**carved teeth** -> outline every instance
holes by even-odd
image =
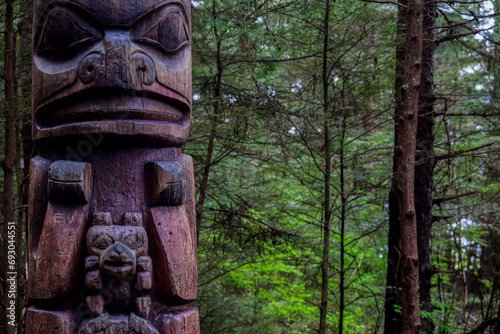
[[[107,260],[103,262],[105,263],[105,265],[109,267],[114,267],[118,268],[126,266],[131,266],[133,263],[133,261],[129,260],[123,261],[119,261]]]
[[[103,270],[104,269],[110,273],[113,273],[122,275],[131,273],[133,271],[133,267],[130,265],[121,266],[117,266],[106,264],[104,264],[103,266]]]

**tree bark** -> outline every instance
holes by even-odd
[[[20,134],[21,138],[23,167],[19,172],[22,176],[22,180],[20,184],[21,190],[20,202],[24,206],[28,207],[28,194],[30,161],[35,155],[34,147],[31,134],[31,66],[32,56],[31,47],[33,12],[32,11],[32,1],[23,3],[21,9],[23,16],[18,26],[18,30],[20,38],[20,62],[19,67],[22,74],[20,81],[21,97],[20,119],[21,127]],[[22,314],[23,308],[27,305],[26,282],[26,266],[27,256],[21,255],[26,250],[26,234],[28,222],[28,217],[27,210],[22,210],[24,213],[24,220],[19,219],[19,224],[20,232],[17,237],[23,242],[22,247],[19,247],[18,265],[19,281],[19,298],[22,302],[18,310],[18,314]],[[24,317],[20,318],[18,332],[25,333],[25,324]],[[20,241],[17,245],[21,245]]]
[[[346,213],[347,197],[345,189],[345,167],[344,163],[345,157],[344,146],[346,135],[346,117],[344,114],[342,121],[342,129],[340,141],[340,149],[339,153],[340,157],[340,189],[342,206],[341,204],[340,223],[340,262],[339,285],[340,295],[339,318],[339,334],[343,334],[343,328],[345,305],[345,256],[345,233]]]
[[[401,250],[400,241],[399,210],[397,195],[397,181],[396,174],[397,168],[396,149],[393,156],[393,173],[392,184],[389,196],[389,221],[388,244],[388,260],[386,282],[385,313],[384,333],[389,334],[399,334],[402,330],[400,307],[401,307],[401,298],[400,289],[402,285],[400,271]],[[403,86],[404,70],[403,64],[405,59],[405,39],[406,25],[408,14],[406,10],[407,0],[399,0],[398,19],[397,24],[396,47],[395,86],[395,115],[402,114],[402,94],[399,89]],[[397,144],[399,137],[398,122],[395,122],[394,140]]]
[[[417,235],[417,223],[416,219],[414,186],[415,180],[415,162],[418,107],[418,101],[422,60],[422,42],[423,0],[409,0],[408,5],[408,23],[406,33],[404,71],[403,85],[401,89],[402,99],[402,107],[401,112],[395,115],[399,133],[396,145],[396,163],[397,193],[399,212],[401,255],[402,293],[402,330],[406,333],[420,333],[421,323],[420,319],[419,294],[419,269]]]
[[[415,204],[417,224],[420,291],[420,303],[423,310],[429,313],[433,310],[431,295],[431,283],[432,271],[430,257],[430,247],[431,229],[433,220],[432,213],[433,199],[432,195],[433,183],[433,173],[435,162],[434,143],[435,139],[434,128],[434,108],[433,104],[435,100],[433,89],[434,83],[434,76],[433,59],[436,47],[435,41],[436,37],[435,32],[437,7],[435,1],[426,0],[424,4],[422,61],[421,84],[419,91],[419,98],[416,152],[415,183]],[[422,322],[422,331],[426,333],[432,333],[435,327],[431,317],[423,317]]]
[[[3,243],[2,256],[3,262],[2,275],[4,275],[3,288],[4,295],[3,310],[3,333],[15,333],[15,327],[8,325],[7,311],[6,309],[11,300],[8,296],[6,283],[7,273],[15,270],[9,270],[9,266],[7,261],[8,247],[8,223],[13,221],[14,215],[14,206],[13,202],[14,190],[14,168],[15,146],[15,112],[13,103],[15,90],[14,74],[15,70],[15,53],[14,10],[14,0],[7,0],[5,10],[5,84],[4,88],[5,94],[5,156],[2,165],[4,176],[3,203]]]
[[[325,151],[324,191],[323,245],[323,251],[321,265],[321,293],[320,316],[320,321],[319,334],[326,334],[327,328],[326,320],[328,311],[328,290],[329,268],[330,235],[331,213],[331,158],[330,122],[328,84],[328,65],[327,61],[328,51],[330,0],[325,0],[326,4],[324,20],[323,41],[323,56],[322,63],[323,71],[322,75],[323,97],[323,127]]]

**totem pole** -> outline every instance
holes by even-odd
[[[191,305],[197,296],[197,277],[193,166],[191,157],[181,153],[187,139],[191,118],[191,85],[190,0],[34,0],[33,83],[33,136],[40,153],[31,162],[29,201],[28,255],[28,288],[27,333],[146,333],[199,334],[198,310]]]

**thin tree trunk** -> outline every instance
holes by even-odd
[[[339,334],[343,334],[343,325],[345,305],[345,232],[346,212],[347,198],[345,188],[345,177],[344,154],[344,147],[346,131],[346,117],[344,114],[342,121],[342,131],[340,141],[340,184],[341,200],[342,204],[341,206],[340,237],[340,274],[339,281],[340,296],[339,319]]]
[[[493,40],[498,42],[494,44],[493,62],[492,60],[493,68],[493,76],[492,99],[492,103],[493,111],[498,111],[500,104],[500,67],[499,63],[500,59],[500,46],[497,44],[500,40],[500,17],[496,15],[495,20],[495,25],[493,29]],[[493,0],[494,9],[494,13],[500,13],[500,0]]]
[[[31,134],[31,105],[30,101],[31,91],[31,57],[32,13],[32,2],[25,2],[22,7],[23,17],[18,25],[18,29],[20,38],[20,72],[23,74],[20,81],[21,95],[21,114],[20,121],[21,125],[22,151],[22,159],[24,163],[22,171],[22,175],[20,203],[27,208],[28,200],[29,168],[31,159],[34,155],[34,147]],[[22,240],[22,247],[19,247],[24,256],[19,255],[18,259],[19,291],[19,300],[22,302],[19,308],[19,314],[22,315],[24,308],[27,304],[26,284],[26,261],[27,259],[25,249],[26,250],[27,210],[23,209],[24,215],[24,220],[19,219],[19,239]],[[25,333],[25,317],[20,318],[18,332]]]
[[[401,89],[402,95],[402,108],[401,113],[395,115],[399,133],[396,145],[396,152],[397,168],[396,172],[400,230],[402,289],[402,330],[406,333],[420,333],[421,322],[420,318],[419,293],[419,269],[417,235],[417,228],[414,191],[415,175],[415,162],[418,107],[418,98],[421,72],[423,4],[423,0],[409,0],[408,5],[408,23],[406,33],[404,71],[403,85]]]
[[[24,16],[18,26],[18,29],[20,37],[20,70],[23,74],[21,78],[20,85],[22,101],[21,119],[22,127],[21,125],[22,147],[23,154],[22,158],[24,162],[22,187],[23,185],[23,204],[27,205],[27,195],[29,180],[29,162],[35,155],[34,147],[31,134],[31,105],[30,101],[31,89],[31,39],[32,31],[31,27],[33,18],[32,15],[32,2],[26,2],[24,9],[23,7]]]
[[[430,244],[432,221],[432,205],[433,173],[435,162],[434,143],[435,139],[434,128],[434,108],[433,104],[435,100],[433,89],[434,83],[434,65],[433,60],[436,47],[435,36],[437,6],[435,1],[426,0],[424,4],[422,61],[421,84],[419,91],[419,103],[417,133],[417,150],[416,157],[417,165],[415,169],[415,203],[418,237],[419,272],[420,288],[420,302],[422,310],[431,313],[433,309],[431,295],[431,285],[432,271],[430,257]],[[422,331],[426,333],[433,333],[435,326],[431,317],[422,318]]]
[[[389,196],[389,221],[388,244],[388,260],[386,280],[385,314],[384,331],[385,334],[398,334],[402,332],[401,314],[400,310],[401,304],[401,296],[400,289],[402,285],[400,271],[401,250],[400,241],[399,209],[397,197],[397,180],[396,176],[397,166],[397,146],[396,145],[393,157],[393,173],[392,184]],[[405,43],[406,25],[408,14],[406,10],[407,0],[398,0],[399,5],[397,26],[396,43],[395,92],[395,115],[402,114],[402,93],[399,88],[403,87],[405,51]],[[399,135],[398,122],[396,121],[394,135],[396,144],[399,139]]]
[[[214,0],[213,3],[213,28],[215,37],[217,41],[217,49],[216,53],[217,71],[215,79],[214,96],[213,113],[210,117],[210,133],[208,143],[207,151],[202,178],[199,190],[199,198],[196,205],[196,216],[197,240],[198,242],[204,208],[204,204],[206,197],[206,193],[214,149],[216,136],[217,118],[220,106],[222,73],[221,42],[216,23],[217,18],[216,1]]]
[[[329,269],[330,234],[331,212],[331,164],[330,131],[330,119],[328,85],[328,65],[327,60],[328,52],[328,40],[330,4],[330,0],[326,0],[326,4],[324,22],[324,27],[323,60],[322,82],[323,88],[323,127],[325,151],[324,191],[324,200],[323,245],[323,251],[321,265],[322,272],[321,283],[320,325],[319,328],[319,334],[326,334],[327,326],[326,320],[328,311],[328,291]]]
[[[15,327],[9,325],[8,322],[6,307],[10,304],[10,300],[6,282],[7,272],[14,272],[9,267],[6,256],[8,253],[8,223],[13,222],[14,214],[14,204],[13,200],[14,194],[14,169],[15,147],[15,112],[13,103],[15,82],[14,83],[15,61],[15,47],[14,40],[15,36],[13,20],[14,20],[14,0],[6,0],[5,23],[5,121],[5,156],[2,165],[4,176],[3,203],[3,243],[2,256],[3,262],[2,275],[4,275],[3,288],[4,295],[3,306],[3,333],[15,333]]]
[[[494,109],[498,110],[500,106],[500,66],[499,62],[500,58],[500,47],[497,42],[494,47],[494,64],[495,64],[493,69],[494,77],[492,100],[492,104]],[[493,37],[496,42],[500,41],[500,17],[495,17],[495,22],[494,33]],[[497,318],[498,320],[494,330],[494,334],[500,334],[500,306],[497,312]],[[494,8],[494,13],[500,13],[500,0],[493,0]]]

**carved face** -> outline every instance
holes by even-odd
[[[111,276],[116,275],[124,276],[136,274],[137,257],[147,255],[148,247],[148,241],[146,233],[143,227],[135,226],[124,226],[112,225],[110,226],[94,226],[90,228],[87,234],[87,247],[89,254],[98,256],[100,270]]]
[[[189,0],[140,0],[69,0],[59,1],[35,0],[33,88],[34,124],[34,138],[40,141],[47,139],[87,134],[104,134],[119,144],[125,138],[133,137],[135,142],[167,146],[182,146],[187,139],[191,116],[191,70],[190,11]]]

